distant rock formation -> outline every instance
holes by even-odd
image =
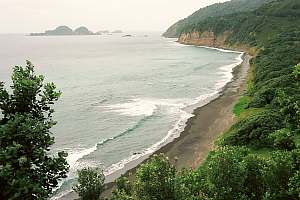
[[[87,28],[83,26],[82,26],[78,28],[73,31],[72,29],[67,26],[60,26],[53,30],[48,30],[43,33],[31,33],[30,36],[49,36],[66,35],[96,35],[96,34],[92,32]]]
[[[47,35],[71,35],[73,34],[73,30],[67,26],[60,26],[58,27],[54,30],[48,30],[44,33]]]
[[[86,28],[87,27],[82,26],[74,30],[74,33],[77,35],[91,35],[95,34]]]

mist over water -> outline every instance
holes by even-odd
[[[25,59],[31,60],[36,66],[37,72],[45,75],[47,80],[53,81],[63,93],[61,98],[55,107],[55,118],[58,122],[53,132],[56,139],[52,149],[52,153],[63,150],[69,152],[68,161],[71,166],[69,176],[57,191],[57,196],[69,191],[74,180],[76,170],[87,166],[94,167],[102,167],[107,175],[123,167],[125,163],[151,153],[180,134],[187,119],[192,116],[188,108],[197,103],[206,103],[217,96],[219,91],[232,77],[231,70],[240,60],[240,54],[235,52],[229,52],[191,46],[186,46],[175,43],[173,39],[162,38],[159,33],[147,33],[149,37],[144,37],[145,33],[135,33],[133,37],[120,37],[122,35],[92,36],[31,37],[20,35],[0,35],[0,79],[8,82],[13,65],[25,65]]]

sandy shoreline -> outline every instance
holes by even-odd
[[[243,54],[243,63],[233,69],[233,80],[225,86],[220,96],[206,105],[195,109],[193,113],[195,116],[187,120],[186,126],[180,136],[154,153],[155,154],[164,153],[169,159],[171,163],[175,165],[177,169],[188,168],[197,168],[202,162],[213,148],[214,143],[218,136],[222,135],[223,132],[230,128],[234,121],[233,107],[239,98],[241,94],[243,94],[248,73],[250,56],[246,54]],[[119,172],[119,174],[124,174],[130,178],[132,178],[137,166],[146,161],[149,156],[143,157],[129,164],[124,170]],[[109,197],[115,184],[111,183],[107,185],[107,189],[102,196]],[[74,192],[73,192],[59,199],[62,200],[70,200],[78,197]]]
[[[189,119],[185,128],[180,137],[160,149],[157,153],[164,153],[176,167],[177,169],[188,168],[196,168],[205,160],[207,155],[213,148],[215,140],[223,133],[230,128],[234,121],[235,117],[232,110],[239,97],[244,93],[249,67],[250,56],[244,53],[242,64],[234,68],[232,81],[227,84],[222,92],[221,96],[202,107],[196,108],[193,114],[196,115]]]

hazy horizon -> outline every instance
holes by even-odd
[[[3,8],[0,15],[0,22],[1,24],[0,33],[19,33],[42,32],[46,30],[53,29],[61,25],[67,25],[73,29],[83,25],[93,31],[106,30],[113,30],[120,29],[126,31],[165,31],[171,25],[177,21],[191,14],[200,8],[210,5],[214,3],[223,2],[228,0],[187,0],[183,2],[178,0],[173,1],[163,0],[130,0],[126,1],[118,0],[112,0],[108,1],[100,0],[88,0],[84,1],[76,0],[45,0],[41,1],[35,0],[28,0],[24,1],[16,0],[1,0],[0,5]]]

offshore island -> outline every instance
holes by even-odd
[[[30,36],[55,36],[72,35],[96,35],[109,34],[110,32],[108,30],[99,31],[97,32],[93,32],[86,27],[85,26],[81,26],[73,30],[70,27],[66,26],[59,26],[53,30],[46,30],[45,32],[41,33],[30,33]],[[116,31],[112,31],[111,33],[123,33],[123,31],[121,30],[114,30]]]

